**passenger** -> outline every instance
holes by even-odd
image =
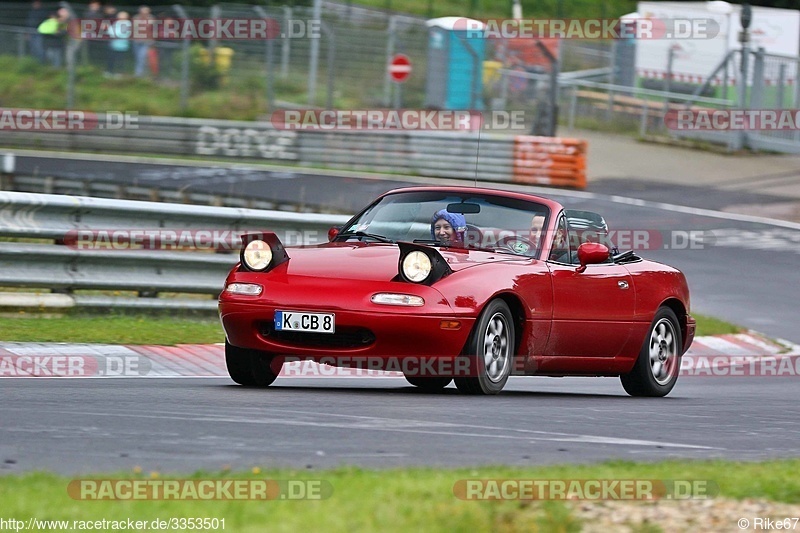
[[[529,239],[531,243],[538,247],[540,244],[541,239],[544,228],[545,216],[543,215],[536,215],[532,217],[530,228],[530,235]]]
[[[448,246],[464,246],[464,234],[467,228],[465,217],[461,214],[457,213],[449,213],[446,209],[442,209],[434,214],[431,223],[431,238],[438,241],[443,245]]]

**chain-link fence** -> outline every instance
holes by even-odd
[[[201,116],[206,109],[193,108],[193,97],[221,92],[235,95],[253,112],[248,118],[265,118],[276,109],[317,107],[345,109],[406,108],[452,108],[452,102],[436,96],[446,78],[471,95],[462,106],[487,111],[524,111],[526,131],[536,134],[554,135],[558,127],[587,128],[636,133],[643,136],[676,136],[663,119],[669,112],[690,109],[795,109],[800,107],[799,58],[766,53],[762,50],[730,51],[716,70],[701,75],[680,73],[687,63],[668,43],[647,53],[663,56],[664,71],[634,69],[637,44],[629,40],[580,40],[576,39],[484,38],[480,44],[461,43],[470,55],[461,64],[442,62],[434,32],[426,19],[337,2],[323,2],[319,14],[309,7],[268,6],[222,3],[212,7],[169,6],[152,9],[158,20],[273,20],[280,29],[271,39],[178,39],[156,34],[142,59],[136,60],[136,43],[124,54],[111,54],[109,40],[91,40],[69,31],[59,39],[48,38],[37,31],[37,19],[64,7],[76,18],[88,17],[84,5],[44,2],[37,16],[29,3],[0,3],[0,42],[2,54],[33,57],[69,71],[63,102],[69,108],[85,107],[80,86],[89,76],[131,77],[137,72],[160,85],[180,89],[179,114]],[[748,133],[720,132],[695,137],[721,143],[734,150],[743,147],[800,151],[800,134],[795,130]],[[388,67],[396,53],[409,56],[413,72],[404,84],[392,81]],[[116,6],[116,10],[136,14],[138,5]],[[742,82],[742,57],[746,58],[747,81]]]

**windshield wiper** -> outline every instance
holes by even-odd
[[[364,238],[364,237],[373,239],[379,242],[386,243],[394,244],[395,241],[384,236],[376,234],[368,233],[360,231],[353,232],[341,233],[336,237],[348,237],[353,236],[360,237]]]

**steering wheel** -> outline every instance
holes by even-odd
[[[536,250],[537,246],[534,242],[524,237],[513,235],[508,235],[500,238],[496,243],[496,247],[504,247],[517,254],[526,254],[532,250]]]

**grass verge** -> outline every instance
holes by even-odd
[[[204,344],[224,342],[224,335],[219,320],[212,316],[178,316],[133,314],[89,315],[80,314],[61,316],[39,317],[37,313],[21,312],[14,316],[0,317],[0,340],[20,342],[49,342],[170,345],[181,344]]]
[[[224,334],[218,319],[212,316],[168,316],[161,314],[115,314],[107,315],[73,314],[62,316],[43,315],[29,312],[20,312],[12,316],[0,316],[0,341],[19,342],[52,342],[173,345],[178,344],[202,344],[224,342]],[[698,324],[697,335],[713,335],[741,332],[742,328],[715,318],[695,314]]]
[[[700,314],[692,313],[692,315],[697,321],[697,327],[696,336],[702,336],[715,335],[730,334],[743,332],[745,328],[736,325],[710,316]]]
[[[587,466],[505,467],[369,470],[346,468],[319,471],[305,470],[261,470],[256,467],[249,473],[199,472],[187,477],[193,479],[249,479],[292,480],[299,486],[308,486],[293,480],[320,482],[330,489],[329,497],[317,500],[227,501],[152,500],[148,501],[87,501],[71,499],[66,490],[71,478],[41,472],[0,477],[0,490],[5,518],[52,520],[147,520],[177,518],[225,518],[225,529],[231,531],[301,531],[580,531],[584,524],[574,515],[574,504],[561,501],[465,501],[453,496],[456,482],[467,479],[566,480],[610,479],[623,480],[706,481],[718,488],[715,498],[739,500],[749,498],[796,504],[800,501],[800,478],[794,474],[800,469],[800,458],[752,463],[721,461],[696,462],[676,461],[647,464],[616,461]],[[82,479],[144,479],[162,477],[158,472],[82,475]],[[163,479],[184,479],[188,476],[168,475]],[[732,531],[737,517],[731,516]]]

